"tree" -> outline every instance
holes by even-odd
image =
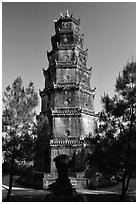
[[[52,136],[51,134],[49,121],[48,117],[41,112],[36,118],[37,120],[37,137],[38,135],[35,145],[35,159],[34,157],[35,164],[35,170],[41,172],[49,172],[50,170],[50,146],[49,141],[51,137],[52,140]]]
[[[123,201],[127,191],[129,184],[130,179],[132,175],[135,170],[136,160],[136,63],[132,62],[127,64],[119,75],[116,81],[115,89],[116,93],[111,99],[108,94],[102,97],[102,101],[104,109],[102,111],[99,116],[99,129],[98,138],[93,156],[92,157],[92,161],[102,173],[115,174],[121,174],[122,178],[122,190],[120,200]]]
[[[34,85],[31,81],[26,89],[22,86],[22,81],[21,77],[17,77],[14,81],[11,87],[9,84],[4,92],[3,103],[2,120],[3,142],[3,150],[5,153],[5,158],[9,160],[10,164],[10,168],[9,172],[10,176],[9,183],[9,188],[7,196],[7,200],[9,200],[12,188],[13,173],[13,169],[14,165],[17,161],[31,161],[33,156],[32,151],[33,153],[33,147],[32,145],[34,141],[34,133],[36,130],[36,126],[34,120],[35,115],[36,115],[34,110],[38,103],[38,98],[37,94],[34,89]]]
[[[122,181],[122,188],[121,199],[122,201],[124,197],[128,188],[129,182],[133,172],[134,172],[135,168],[136,160],[136,156],[135,152],[136,148],[136,137],[135,139],[136,133],[136,64],[137,63],[133,62],[128,64],[127,65],[123,70],[122,75],[121,77],[120,74],[116,82],[116,90],[119,94],[121,99],[120,100],[116,106],[116,108],[113,113],[116,117],[122,117],[122,121],[121,121],[123,126],[121,130],[122,132],[121,136],[126,136],[127,139],[125,156],[124,167],[124,171]],[[115,111],[118,112],[120,111],[120,115],[116,115]]]

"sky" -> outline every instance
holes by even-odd
[[[36,91],[39,95],[39,89],[43,90],[44,86],[44,78],[42,70],[43,68],[48,69],[48,62],[46,54],[47,51],[51,51],[51,38],[55,33],[53,19],[59,20],[61,11],[64,15],[68,9],[70,14],[73,12],[73,17],[77,19],[80,18],[81,28],[80,33],[84,33],[84,50],[88,48],[88,56],[87,67],[93,67],[91,79],[91,88],[96,87],[96,92],[94,104],[94,109],[96,113],[102,110],[101,97],[104,93],[108,93],[112,97],[115,90],[115,85],[116,79],[122,69],[128,61],[135,59],[136,53],[136,2],[55,2],[3,2],[2,5],[2,91],[4,91],[7,86],[12,84],[15,79],[19,76],[21,76],[25,87],[29,84],[30,81],[33,81]],[[39,104],[36,110],[38,114],[41,110],[41,99],[39,96]]]

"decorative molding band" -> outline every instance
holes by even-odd
[[[64,62],[60,62],[59,60],[56,65],[56,68],[68,68],[72,69],[77,68],[77,64],[76,61]]]
[[[95,116],[95,115],[94,111],[84,108],[82,108],[81,111],[81,113],[87,114],[88,115]]]
[[[59,139],[55,138],[57,139],[50,140],[50,146],[53,147],[60,147],[58,146],[63,147],[63,146],[68,147],[78,147],[83,146],[84,141],[80,140],[79,137],[76,141],[76,139],[73,140],[72,138],[71,140],[68,138],[63,139],[65,138],[61,139],[62,138]]]
[[[86,56],[87,56],[87,52],[80,48],[78,45],[74,44],[68,45],[70,44],[66,45],[57,45],[57,50],[55,51],[62,50],[73,50],[77,49],[80,53]],[[52,50],[50,53],[53,54]],[[79,36],[79,38],[80,38],[80,37]]]
[[[56,117],[57,116],[81,116],[81,109],[79,108],[72,107],[64,108],[60,107],[62,108],[56,108],[53,110],[52,108],[52,115]]]
[[[74,44],[70,44],[62,45],[58,44],[57,47],[57,51],[60,50],[74,50],[75,49],[75,45]]]
[[[98,117],[97,113],[96,115],[94,111],[84,108],[68,107],[64,107],[66,108],[60,107],[62,108],[58,107],[60,108],[54,108],[56,109],[49,108],[44,112],[42,113],[47,115],[48,114],[55,116],[53,117],[66,116],[70,116],[68,117],[73,116],[75,116],[80,117],[82,113],[83,114],[89,115],[94,117]]]
[[[52,84],[48,87],[42,90],[43,91],[39,90],[39,93],[42,98],[43,97],[47,94],[47,92],[58,89],[67,90],[73,90],[71,89],[75,90],[73,89],[78,90],[79,90],[79,84],[77,83],[60,83],[62,84],[57,83],[57,84],[54,83]]]
[[[75,89],[79,89],[79,83],[56,83],[58,84],[54,84],[54,89],[61,89],[66,90]]]
[[[58,107],[60,108],[51,109],[52,114],[54,117],[58,116],[56,117],[63,116],[78,116],[80,117],[82,113],[85,114],[93,116],[95,116],[95,115],[94,111],[90,110],[90,109],[75,107],[64,107],[66,108]]]
[[[58,89],[67,90],[79,90],[81,91],[89,94],[95,96],[95,94],[96,88],[92,89],[88,86],[84,85],[81,83],[52,83],[49,87],[42,90],[43,91],[39,90],[39,93],[42,98],[43,97],[47,94],[47,92]]]

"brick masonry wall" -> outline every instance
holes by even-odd
[[[64,91],[59,91],[55,92],[55,108],[58,107],[79,107],[79,95],[77,89],[76,91],[72,90],[73,91],[69,91],[65,90],[67,91],[62,90]]]
[[[77,151],[81,151],[82,150],[78,147],[64,147],[60,146],[62,147],[52,147],[51,150],[51,171],[49,172],[53,173],[57,173],[57,171],[54,161],[52,160],[60,154],[65,154],[71,157],[72,157],[75,152]]]
[[[69,117],[54,117],[53,120],[53,129],[54,137],[64,137],[65,131],[69,131],[70,132],[70,136],[74,136],[79,137],[81,134],[81,118],[76,116],[77,117],[73,116],[71,117],[67,116]]]
[[[90,86],[90,74],[86,73],[86,71],[74,68],[69,67],[65,69],[59,68],[56,70],[56,82],[59,83],[79,83],[79,82],[83,83],[88,86]]]
[[[57,69],[56,71],[57,79],[57,83],[72,83],[79,82],[75,79],[77,79],[76,74],[76,70],[71,68],[72,69],[69,68],[65,68],[67,69]]]
[[[81,124],[82,130],[82,135],[84,136],[88,136],[90,132],[91,133],[92,133],[93,136],[95,136],[96,123],[95,122],[94,116],[82,114],[82,120]]]

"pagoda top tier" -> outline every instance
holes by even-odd
[[[60,14],[60,18],[59,20],[55,20],[54,18],[55,29],[56,33],[61,32],[59,31],[70,30],[76,30],[74,31],[78,32],[80,28],[79,24],[80,26],[80,17],[77,21],[74,17],[73,19],[73,14],[70,15],[68,11],[68,9],[65,15],[65,17],[61,12]]]

